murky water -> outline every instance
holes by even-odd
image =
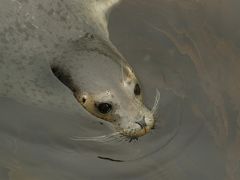
[[[240,180],[240,72],[240,43],[240,30],[239,15],[240,2],[235,0],[224,1],[210,0],[138,0],[130,1],[126,0],[111,13],[109,28],[112,40],[128,60],[135,70],[144,89],[144,99],[148,107],[153,105],[156,87],[161,91],[160,114],[156,128],[149,134],[133,143],[113,141],[104,143],[72,141],[72,137],[79,136],[91,136],[105,134],[111,131],[105,123],[103,124],[86,112],[74,113],[57,112],[23,104],[12,99],[1,98],[0,109],[0,179],[33,180],[76,179],[136,179],[187,180]]]

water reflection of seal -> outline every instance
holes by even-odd
[[[127,62],[114,46],[109,39],[107,27],[107,17],[111,8],[120,1],[116,0],[93,0],[85,1],[81,0],[77,1],[67,0],[38,1],[32,0],[17,0],[15,1],[2,1],[0,16],[0,35],[1,61],[3,65],[0,72],[3,83],[0,87],[2,94],[35,102],[39,104],[46,100],[53,104],[62,104],[67,106],[67,102],[63,103],[69,94],[63,93],[63,84],[71,90],[76,100],[89,112],[95,116],[110,122],[114,125],[117,133],[131,139],[140,137],[149,132],[154,125],[154,116],[158,103],[158,96],[153,110],[148,110],[144,105],[142,101],[142,92],[138,81],[132,69]],[[61,85],[56,82],[57,79],[49,73],[51,70],[61,83]]]

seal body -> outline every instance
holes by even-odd
[[[53,0],[49,1],[29,0],[1,0],[0,23],[0,64],[0,95],[10,97],[26,103],[31,103],[48,109],[48,107],[73,111],[79,111],[79,109],[85,109],[93,115],[110,122],[114,125],[115,129],[123,135],[131,137],[138,137],[144,135],[153,127],[154,123],[153,113],[145,107],[142,101],[141,91],[139,83],[132,69],[124,58],[113,45],[109,39],[107,27],[107,17],[111,8],[119,1],[115,0],[91,0],[87,1],[83,0]]]
[[[23,102],[30,102],[45,107],[49,104],[42,100],[47,98],[53,108],[61,106],[65,109],[73,109],[76,105],[74,101],[70,101],[68,92],[52,75],[49,63],[64,49],[68,46],[68,42],[74,41],[88,33],[97,34],[105,39],[108,39],[108,33],[106,27],[105,13],[109,10],[111,4],[106,5],[105,11],[103,7],[106,2],[97,2],[102,4],[102,11],[96,10],[98,6],[95,1],[81,1],[66,0],[62,1],[58,0],[45,1],[25,0],[1,0],[0,23],[0,83],[0,94],[17,99]],[[58,99],[60,95],[62,98]]]

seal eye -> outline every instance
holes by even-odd
[[[139,84],[136,84],[134,90],[134,94],[136,95],[140,95],[141,94],[141,90]]]
[[[101,104],[97,105],[97,107],[100,113],[105,114],[109,113],[112,109],[112,105],[108,103],[99,103]]]

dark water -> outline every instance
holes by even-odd
[[[87,135],[102,134],[110,131],[105,124],[101,125],[98,121],[89,115],[69,114],[61,112],[53,112],[22,104],[6,98],[1,98],[0,109],[0,179],[27,180],[57,180],[94,179],[139,179],[184,180],[240,180],[240,70],[240,33],[239,12],[240,2],[232,0],[227,1],[207,0],[139,0],[130,1],[126,0],[111,13],[109,27],[112,40],[132,65],[144,89],[144,99],[149,108],[153,104],[156,87],[161,91],[160,116],[155,130],[138,141],[133,143],[123,142],[96,143],[74,142],[70,138],[75,135]],[[123,162],[110,161],[112,158]]]

